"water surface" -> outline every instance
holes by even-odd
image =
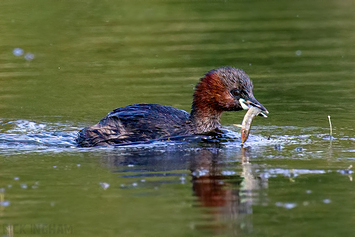
[[[349,236],[353,234],[354,187],[352,166],[355,158],[355,81],[355,29],[354,20],[355,4],[351,1],[221,1],[91,1],[49,2],[40,0],[35,2],[5,0],[0,2],[0,145],[0,233],[5,236],[69,236],[160,236],[163,230],[166,236]],[[182,141],[157,141],[146,144],[101,148],[76,148],[74,141],[77,132],[82,128],[97,122],[114,108],[141,102],[165,104],[189,111],[195,84],[208,71],[224,64],[244,69],[254,82],[254,95],[270,112],[268,119],[260,118],[254,120],[250,138],[243,148],[239,144],[239,129],[232,125],[241,122],[245,112],[228,112],[221,117],[224,128],[230,130],[230,139],[219,144],[200,142],[193,139]],[[328,114],[332,117],[333,140],[329,136]]]

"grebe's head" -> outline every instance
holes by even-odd
[[[246,110],[253,106],[257,107],[263,111],[264,116],[268,113],[267,109],[260,103],[256,100],[253,94],[253,86],[252,82],[248,76],[243,70],[231,67],[222,67],[210,71],[203,77],[197,85],[194,94],[194,98],[192,108],[192,113],[203,117],[210,116],[219,116],[224,111],[236,111],[244,109]]]

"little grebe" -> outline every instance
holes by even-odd
[[[195,89],[193,96],[193,100],[191,113],[169,106],[154,104],[135,104],[113,110],[97,124],[90,127],[87,127],[80,131],[76,140],[78,146],[85,147],[108,145],[141,141],[164,138],[175,136],[199,134],[212,134],[219,131],[220,125],[220,117],[223,111],[236,111],[244,109],[248,109],[252,106],[260,108],[263,112],[268,113],[267,109],[255,99],[252,91],[253,87],[252,82],[248,76],[243,70],[231,67],[221,67],[210,71],[200,80]]]

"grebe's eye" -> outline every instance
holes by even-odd
[[[238,99],[240,98],[240,91],[237,89],[232,89],[230,92],[232,95]]]

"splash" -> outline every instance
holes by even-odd
[[[159,149],[165,151],[171,147],[178,146],[182,144],[189,145],[184,149],[191,149],[215,143],[220,145],[230,151],[235,151],[241,149],[240,132],[235,130],[235,126],[226,127],[223,131],[223,136],[217,139],[206,135],[193,135],[173,137],[143,142],[139,142],[107,147],[79,148],[76,147],[75,141],[78,131],[83,127],[76,127],[71,124],[57,123],[44,123],[25,120],[3,121],[0,120],[0,154],[12,154],[42,152],[52,152],[56,153],[63,152],[86,152],[94,150],[96,151],[101,150],[126,149],[127,147],[141,149]],[[251,148],[255,151],[267,149],[272,149],[278,151],[282,151],[285,147],[296,146],[295,151],[299,153],[305,153],[302,147],[320,141],[324,142],[327,135],[322,129],[317,128],[279,127],[275,126],[261,127],[254,126],[248,141],[244,144],[244,148]]]
[[[74,141],[78,128],[66,124],[56,123],[40,123],[24,120],[15,120],[6,122],[0,121],[0,154],[14,154],[32,152],[60,152],[72,149],[75,145]]]

